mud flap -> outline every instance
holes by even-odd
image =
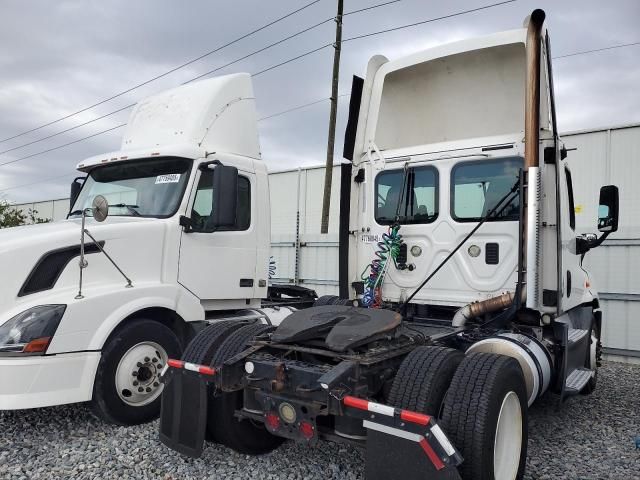
[[[181,454],[196,458],[200,457],[203,451],[207,417],[207,389],[209,382],[197,373],[186,370],[170,368],[163,377],[164,387],[161,403],[160,428],[160,439],[162,443]]]
[[[463,461],[462,457],[433,418],[427,415],[380,404],[356,397],[347,396],[342,401],[345,407],[345,415],[363,419],[363,427],[367,429],[365,480],[386,480],[392,478],[398,478],[404,480],[461,480],[457,468]]]
[[[369,429],[367,436],[366,459],[365,476],[366,480],[386,480],[394,478],[405,480],[461,480],[456,467],[449,465],[444,465],[438,470],[424,449],[420,442],[402,438],[385,433]]]

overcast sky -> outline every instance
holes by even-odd
[[[92,1],[4,0],[0,10],[0,140],[57,119],[131,87],[244,34],[306,4],[312,0],[242,0],[226,1],[124,0]],[[340,94],[349,93],[352,74],[363,75],[368,59],[379,52],[392,59],[438,44],[519,27],[534,7],[546,10],[554,56],[640,41],[640,2],[636,0],[601,0],[539,1],[520,0],[510,4],[344,44],[340,80]],[[560,59],[554,63],[559,126],[564,131],[640,122],[640,45]],[[337,0],[322,0],[300,13],[174,73],[81,114],[19,138],[0,143],[2,152],[95,118],[229,62],[334,15]],[[75,165],[83,158],[119,148],[122,128],[58,150],[0,167],[0,196],[19,202],[66,197]],[[324,102],[259,122],[263,157],[271,170],[324,163],[330,102]],[[327,48],[253,78],[260,118],[329,96],[333,49]],[[405,0],[344,18],[344,38],[492,4],[497,0],[450,0],[446,2]],[[334,23],[328,23],[216,73],[256,72],[334,40]],[[0,164],[87,136],[127,121],[127,110],[48,140],[0,155]],[[349,97],[341,97],[336,152],[340,155]],[[345,0],[345,13],[376,4],[385,0]],[[2,190],[37,182],[28,186]]]

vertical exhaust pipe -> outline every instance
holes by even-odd
[[[522,292],[523,300],[527,300],[527,306],[532,306],[537,299],[537,258],[527,258],[527,251],[536,253],[538,240],[538,218],[537,213],[539,198],[539,152],[540,108],[541,50],[541,37],[542,27],[546,16],[544,11],[536,8],[529,17],[527,24],[526,47],[525,125],[525,170],[528,186],[526,190],[527,200],[524,212],[524,221],[522,225],[524,250],[522,254],[523,260],[522,265],[526,266],[526,274],[518,277],[526,279],[526,288]],[[468,319],[509,307],[514,301],[515,296],[511,293],[507,293],[485,300],[467,305],[457,311],[452,321],[452,326],[461,327],[465,325]]]
[[[523,290],[523,300],[528,308],[534,308],[537,304],[539,292],[538,261],[537,255],[539,244],[539,220],[540,184],[539,159],[540,124],[540,93],[541,71],[541,37],[542,27],[546,16],[544,10],[536,9],[531,14],[528,21],[526,39],[526,76],[525,99],[525,155],[526,199],[522,229],[522,264],[527,270],[521,273],[520,277],[525,279],[526,286]]]
[[[536,9],[531,13],[527,27],[526,46],[526,82],[525,105],[525,169],[539,166],[539,135],[540,101],[540,72],[541,50],[541,36],[542,26],[545,19],[545,12],[540,9]]]

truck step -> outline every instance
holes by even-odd
[[[569,344],[573,344],[577,343],[583,339],[584,337],[588,335],[589,331],[590,330],[582,329],[574,329],[570,328],[568,331],[568,340]]]
[[[576,394],[580,392],[588,382],[594,375],[595,371],[585,368],[578,368],[571,372],[566,379],[565,384],[565,390],[567,394]]]

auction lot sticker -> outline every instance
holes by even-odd
[[[157,176],[155,183],[156,184],[177,183],[179,182],[181,174],[168,174],[164,175],[161,175]]]

